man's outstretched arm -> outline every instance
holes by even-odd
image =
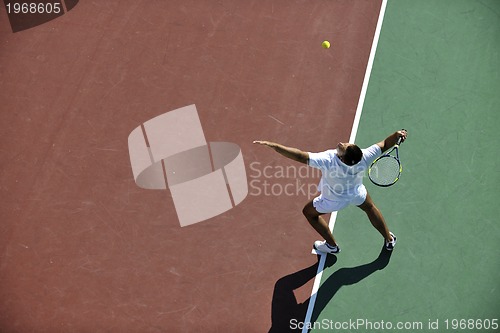
[[[407,137],[407,131],[405,130],[399,130],[401,131],[397,131],[390,135],[384,140],[377,143],[377,145],[381,148],[382,152],[382,153],[389,149],[395,145],[399,139],[399,137],[402,137],[402,143]]]
[[[254,144],[259,144],[267,146],[273,149],[277,152],[286,157],[301,163],[308,164],[309,158],[309,154],[296,148],[288,147],[277,143],[266,141],[260,141],[256,140],[258,141],[253,141]]]

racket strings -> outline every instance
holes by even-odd
[[[382,185],[389,185],[393,183],[398,179],[400,172],[400,164],[397,159],[391,156],[382,157],[371,166],[369,176],[372,181],[377,184]]]

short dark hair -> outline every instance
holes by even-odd
[[[344,160],[347,165],[351,166],[356,164],[359,163],[362,158],[362,152],[360,148],[356,145],[348,145],[346,149],[344,156]]]

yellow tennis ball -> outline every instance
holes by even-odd
[[[322,42],[322,47],[326,49],[330,48],[330,42],[325,40],[325,41]]]

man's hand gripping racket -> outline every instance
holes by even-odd
[[[386,187],[393,185],[399,180],[402,169],[402,165],[399,158],[399,146],[406,138],[407,131],[404,129],[398,132],[399,136],[397,143],[390,150],[379,157],[370,165],[368,172],[369,179],[376,185]],[[393,153],[394,151],[394,155],[390,155]]]

